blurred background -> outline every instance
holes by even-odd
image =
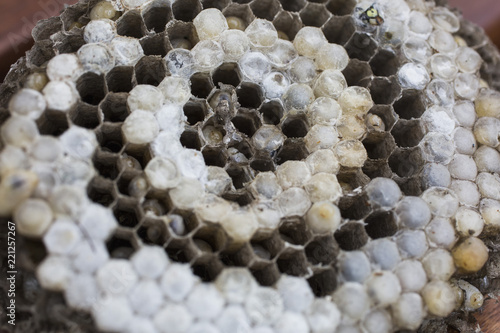
[[[16,60],[24,55],[26,51],[30,49],[33,44],[31,37],[31,31],[37,21],[53,16],[58,15],[65,6],[76,3],[78,0],[0,0],[0,82],[3,82],[4,78],[10,67]],[[500,0],[479,0],[475,1],[467,0],[449,0],[450,5],[458,8],[462,11],[465,18],[483,27],[497,46],[500,45]]]

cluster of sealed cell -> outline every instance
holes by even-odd
[[[427,315],[444,316],[461,306],[470,311],[482,306],[482,295],[463,280],[448,284],[456,270],[465,275],[480,270],[487,258],[487,249],[479,238],[483,230],[496,233],[500,224],[498,115],[499,93],[480,87],[479,70],[488,51],[462,29],[456,16],[445,7],[434,7],[422,1],[378,1],[375,7],[384,23],[377,26],[364,16],[372,2],[283,0],[223,1],[208,0],[148,1],[82,2],[34,29],[36,44],[26,57],[32,69],[1,115],[1,154],[0,215],[13,215],[21,235],[43,240],[48,255],[36,270],[41,285],[46,289],[63,292],[70,307],[91,312],[100,330],[139,332],[202,330],[228,332],[254,327],[259,332],[355,331],[416,329]],[[333,303],[321,297],[332,296]]]

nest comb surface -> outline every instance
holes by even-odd
[[[83,188],[89,201],[107,208],[115,224],[100,243],[111,261],[119,259],[129,260],[144,247],[163,248],[172,266],[174,261],[189,266],[196,282],[210,284],[233,266],[247,268],[260,288],[275,287],[288,276],[297,276],[308,282],[309,292],[319,299],[327,298],[348,282],[366,287],[373,275],[394,271],[399,262],[423,258],[425,254],[410,256],[399,243],[409,228],[403,225],[396,207],[406,197],[424,197],[429,187],[452,185],[433,180],[433,174],[448,167],[456,152],[441,160],[427,147],[434,130],[424,115],[434,104],[452,110],[453,104],[468,100],[452,89],[451,102],[433,98],[430,79],[444,74],[422,66],[430,76],[424,87],[414,87],[404,82],[400,69],[406,64],[415,62],[404,49],[407,35],[397,35],[398,21],[391,16],[390,1],[374,2],[385,22],[378,27],[361,18],[367,4],[339,0],[321,1],[290,0],[216,1],[180,0],[172,1],[142,1],[135,9],[132,1],[115,2],[117,15],[111,24],[117,29],[112,39],[126,37],[140,42],[139,57],[101,71],[84,68],[68,83],[77,97],[67,110],[45,109],[32,121],[40,135],[61,140],[64,153],[48,168],[61,178],[58,185]],[[164,157],[156,144],[129,142],[123,127],[127,118],[137,110],[131,109],[130,94],[137,85],[161,87],[166,78],[177,77],[169,57],[182,45],[189,50],[201,43],[193,20],[206,8],[217,8],[227,17],[238,17],[246,27],[257,18],[269,21],[291,41],[304,26],[319,27],[327,42],[342,45],[349,57],[348,63],[340,69],[347,85],[365,88],[373,102],[366,111],[329,124],[340,136],[334,144],[320,147],[334,156],[336,167],[314,162],[309,156],[318,149],[311,141],[313,129],[324,125],[311,115],[308,104],[295,108],[291,96],[284,91],[276,98],[271,98],[262,77],[255,79],[241,59],[217,59],[207,65],[197,64],[180,74],[190,87],[189,98],[172,108],[182,110],[178,142],[166,141],[167,151],[179,145],[184,153],[178,160],[168,156],[187,179],[198,179],[192,189],[209,188],[207,170],[196,171],[200,161],[223,179],[201,207],[215,205],[262,220],[247,239],[238,239],[239,233],[183,197],[205,200],[184,191],[161,187],[144,170],[155,158]],[[17,279],[17,332],[50,331],[93,332],[104,327],[97,318],[97,329],[90,314],[66,303],[68,297],[64,287],[54,292],[41,287],[34,272],[51,257],[76,255],[51,249],[49,237],[18,237],[17,256],[22,270]],[[35,46],[12,69],[1,88],[0,122],[4,128],[15,115],[9,102],[21,88],[29,87],[30,75],[48,72],[47,63],[60,54],[76,54],[87,43],[84,32],[97,1],[82,1],[65,9],[60,17],[40,22],[34,30]],[[319,184],[313,183],[314,173],[328,168],[335,178],[329,185],[339,187],[342,196],[329,198],[321,191],[320,198],[338,205],[342,218],[340,227],[326,232],[317,232],[306,217]],[[481,56],[483,65],[472,74],[493,88],[499,88],[498,53],[480,29],[465,21],[460,21],[460,28],[452,34]],[[380,306],[371,306],[365,317],[351,320],[339,305],[343,318],[337,329],[351,327],[369,331],[369,314],[377,315],[388,322],[389,330],[405,329],[396,321],[391,302]],[[266,74],[277,73],[290,84],[295,80],[291,68],[298,55],[293,53],[290,63],[278,63],[285,54],[252,44],[246,52],[261,53],[270,60]],[[367,185],[380,178],[393,179],[401,194],[385,208],[367,189]],[[65,145],[64,134],[83,127],[91,138],[84,143],[95,144],[88,158],[71,156],[73,147]],[[484,268],[477,273],[464,276],[484,293],[495,291],[496,282],[480,285],[481,278],[498,278],[498,256],[493,254]],[[466,237],[457,233],[450,242],[439,245],[430,228],[415,231],[424,235],[427,250],[450,249]],[[371,250],[382,241],[396,248],[396,264],[384,264]],[[475,321],[459,310],[443,321],[460,330],[473,329]],[[44,170],[31,154],[38,137],[26,146],[16,147],[30,160],[25,168],[41,176]],[[277,141],[276,148],[262,149],[256,136],[272,128]],[[498,247],[497,229],[486,229],[479,236],[495,254]],[[397,1],[402,7],[432,12],[431,1]],[[265,184],[276,191],[267,198],[257,185],[259,174],[271,175]],[[339,146],[351,156],[365,150],[366,156],[360,165],[350,165]],[[312,79],[305,82],[296,95],[309,93],[305,86],[314,88],[322,71],[318,69]],[[479,210],[479,203],[472,205],[449,189],[457,204]],[[6,148],[15,146],[5,135],[0,142],[4,156],[10,156]],[[366,265],[367,272],[357,273],[348,265],[350,261]],[[426,322],[421,331],[434,331],[443,320]],[[29,195],[49,201],[51,196],[39,188]],[[92,242],[94,238],[83,226],[79,235],[83,242]],[[83,163],[82,174],[73,174],[67,169],[77,162]],[[52,210],[61,218],[64,214],[52,200]],[[483,200],[500,200],[487,194],[480,193]],[[79,214],[73,217],[75,225],[82,225]],[[295,171],[287,177],[285,165]],[[313,98],[326,97],[314,90]],[[464,181],[460,176],[452,175],[455,182]],[[163,307],[170,302],[167,295],[162,301]],[[454,211],[446,223],[454,221]],[[118,52],[107,43],[106,49]],[[351,112],[343,105],[344,114]]]

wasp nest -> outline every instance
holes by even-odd
[[[30,332],[61,327],[93,332],[91,318],[99,331],[136,333],[187,332],[388,332],[418,329],[424,320],[480,308],[484,297],[469,281],[499,277],[496,261],[486,265],[490,249],[500,227],[500,94],[487,86],[498,84],[494,69],[498,56],[484,37],[446,7],[424,0],[331,1],[280,0],[123,0],[103,1],[83,0],[55,18],[41,22],[34,30],[35,46],[10,74],[2,89],[0,172],[0,215],[15,220],[22,246],[18,255],[27,268],[19,278],[22,292],[21,324]],[[42,303],[46,315],[29,319]]]

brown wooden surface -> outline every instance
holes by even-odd
[[[31,36],[30,32],[38,20],[44,19],[58,14],[63,7],[64,3],[75,3],[77,0],[0,0],[0,81],[2,81],[10,66],[32,46]],[[500,45],[500,0],[449,0],[450,4],[461,9],[465,18],[483,27],[496,45]],[[500,333],[500,299],[489,299],[485,302],[484,311],[474,314],[479,322],[483,333]]]

